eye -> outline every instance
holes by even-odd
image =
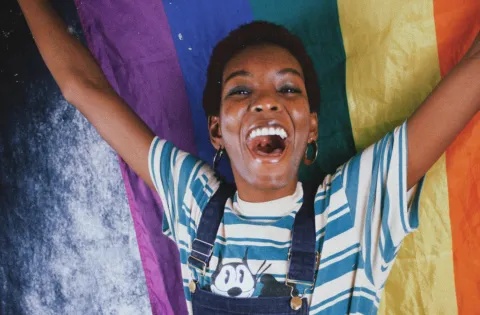
[[[242,283],[244,278],[244,271],[242,270],[240,270],[240,283]]]
[[[247,95],[251,94],[251,90],[244,86],[236,86],[229,91],[227,95],[229,96],[238,95]]]
[[[280,93],[285,94],[299,94],[303,92],[298,88],[290,86],[282,86],[279,90]]]
[[[226,285],[228,283],[230,276],[230,271],[227,270],[226,272],[225,283]]]

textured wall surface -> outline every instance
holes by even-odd
[[[40,57],[16,1],[5,0],[0,3],[0,237],[0,314],[149,314],[150,307],[132,221],[116,155],[103,141],[80,113],[65,101]],[[73,2],[57,0],[55,4],[67,22],[70,31],[82,38],[81,30]]]

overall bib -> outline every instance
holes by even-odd
[[[189,287],[191,293],[193,313],[197,315],[224,315],[235,314],[264,315],[268,314],[287,315],[304,315],[308,314],[309,307],[307,299],[302,297],[307,290],[311,291],[314,287],[319,255],[316,249],[316,243],[314,201],[317,186],[303,183],[304,196],[302,205],[295,218],[292,233],[292,242],[288,257],[289,267],[285,284],[291,288],[291,296],[239,298],[222,296],[201,289],[195,279],[190,282]],[[211,199],[204,210],[198,226],[196,237],[192,243],[191,254],[188,259],[188,266],[197,270],[203,277],[207,270],[210,258],[213,252],[213,246],[223,215],[226,202],[228,198],[233,196],[234,191],[232,187],[223,183]],[[305,290],[298,295],[294,293],[294,285],[306,286]]]

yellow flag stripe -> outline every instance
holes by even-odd
[[[386,133],[402,122],[413,113],[440,80],[440,73],[432,1],[415,0],[406,2],[373,0],[355,1],[338,0],[339,15],[346,55],[346,77],[347,97],[354,140],[357,150],[361,150],[382,137]],[[405,240],[386,286],[379,314],[457,314],[457,310],[454,281],[448,193],[445,160],[444,155],[428,174],[422,195],[420,214],[420,228]]]

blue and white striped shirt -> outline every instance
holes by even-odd
[[[418,207],[421,185],[407,193],[406,180],[407,155],[406,122],[379,141],[337,169],[334,175],[327,176],[319,187],[315,199],[316,243],[321,256],[313,292],[308,290],[306,296],[310,303],[310,314],[376,314],[386,280],[404,237],[418,227]],[[263,203],[251,203],[240,200],[237,194],[226,203],[224,216],[216,238],[213,255],[205,278],[193,272],[201,287],[208,289],[217,294],[247,297],[289,295],[290,291],[284,284],[286,274],[292,227],[295,216],[301,205],[303,194],[302,185],[298,184],[294,195]],[[169,142],[155,138],[151,146],[149,157],[149,166],[152,179],[161,198],[165,210],[163,232],[173,240],[179,248],[184,289],[189,313],[192,314],[190,293],[187,286],[193,274],[186,264],[202,213],[210,198],[220,185],[211,167],[195,157],[176,148]],[[297,286],[301,293],[304,288]]]

